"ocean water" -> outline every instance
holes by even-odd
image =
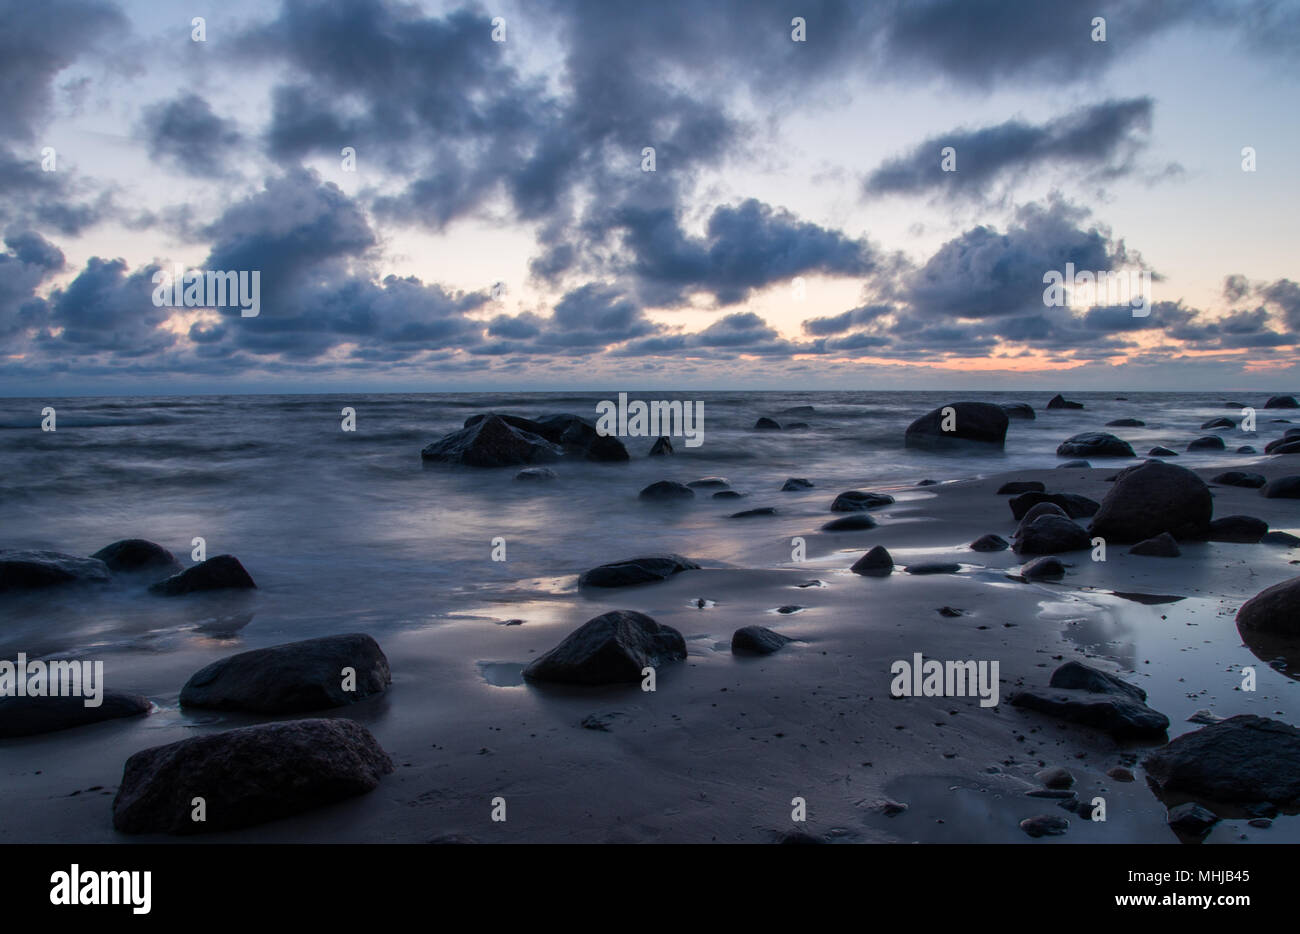
[[[436,625],[451,613],[570,589],[573,575],[599,563],[666,549],[714,563],[760,568],[788,556],[788,525],[759,528],[725,518],[737,510],[775,504],[794,527],[824,521],[830,499],[840,490],[910,488],[923,478],[942,481],[1057,464],[1056,445],[1079,431],[1108,430],[1131,442],[1140,455],[1157,443],[1181,451],[1210,417],[1240,415],[1225,406],[1229,400],[1258,406],[1258,432],[1225,431],[1226,453],[1182,455],[1179,464],[1203,466],[1250,461],[1233,450],[1240,444],[1262,445],[1285,426],[1270,422],[1290,413],[1263,409],[1263,396],[1206,392],[1188,393],[1071,394],[1085,410],[1046,411],[1047,394],[902,392],[630,393],[633,399],[677,398],[704,402],[704,443],[666,458],[645,457],[653,438],[624,438],[634,458],[627,464],[561,462],[554,483],[517,483],[512,468],[488,470],[421,463],[420,450],[477,412],[496,411],[531,416],[564,411],[595,418],[597,403],[617,393],[425,394],[0,399],[0,548],[46,549],[86,555],[120,538],[137,537],[160,542],[188,565],[194,537],[205,539],[207,555],[237,555],[260,586],[255,594],[216,594],[181,601],[152,598],[135,588],[113,586],[98,593],[9,595],[0,605],[0,658],[22,650],[51,656],[94,648],[160,652],[177,631],[239,631],[250,646],[358,629],[373,632]],[[1037,420],[1011,420],[1005,451],[943,454],[904,449],[904,429],[918,415],[957,398],[1033,404]],[[714,501],[707,492],[679,507],[639,502],[637,491],[659,479],[691,480],[718,474],[750,495],[744,500]],[[751,426],[762,415],[809,423],[808,431],[757,432]],[[777,492],[789,476],[808,477],[818,488],[804,495]],[[1105,423],[1120,416],[1142,419],[1147,427],[1105,429]],[[42,407],[56,407],[57,431],[40,430]],[[356,409],[356,432],[340,430],[344,406]],[[505,539],[506,561],[492,561],[493,539]],[[783,408],[814,405],[812,415],[782,415]]]

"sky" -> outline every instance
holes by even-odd
[[[1300,1],[1228,0],[845,0],[539,0],[462,4],[353,0],[198,3],[0,0],[0,395],[559,389],[1300,389],[1300,123]],[[206,296],[169,305],[165,277],[177,268],[257,278],[257,315]],[[1149,289],[1139,315],[1125,293],[1097,296],[1080,286],[1055,305],[1045,300],[1046,277],[1072,269]]]

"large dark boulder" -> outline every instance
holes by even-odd
[[[48,551],[0,549],[0,592],[43,588],[57,585],[81,583],[103,584],[110,580],[109,568],[103,561],[93,558],[87,558]]]
[[[999,406],[1010,419],[1036,420],[1036,415],[1034,409],[1028,403],[1002,403]]]
[[[1244,713],[1178,737],[1165,746],[1152,752],[1143,762],[1145,772],[1163,794],[1190,796],[1214,803],[1243,804],[1267,802],[1280,807],[1288,807],[1300,802],[1300,731],[1285,722]]]
[[[292,815],[371,791],[395,766],[367,729],[347,719],[308,719],[266,724],[191,738],[137,752],[127,760],[113,807],[113,826],[122,833],[165,833],[183,835],[241,828]],[[205,799],[206,822],[192,821],[195,796]]]
[[[1277,395],[1268,399],[1264,407],[1267,409],[1281,408],[1290,409],[1300,408],[1300,404],[1293,395]]]
[[[1100,507],[1100,503],[1079,494],[1063,493],[1045,493],[1032,491],[1016,496],[1008,502],[1015,519],[1019,521],[1035,506],[1041,503],[1052,503],[1058,506],[1071,518],[1084,518],[1094,515]]]
[[[1140,542],[1166,532],[1181,540],[1202,540],[1207,537],[1213,508],[1212,495],[1203,480],[1191,470],[1158,461],[1148,461],[1120,472],[1089,527],[1089,533],[1116,542]]]
[[[117,573],[156,572],[176,573],[184,568],[170,551],[155,543],[141,539],[129,539],[115,542],[94,553],[91,557],[103,561],[110,571]]]
[[[237,558],[228,554],[213,557],[180,573],[150,585],[149,592],[166,596],[176,596],[194,592],[224,589],[253,589],[257,586]]]
[[[1292,438],[1290,439],[1279,439],[1279,441],[1271,442],[1267,447],[1266,453],[1278,455],[1300,453],[1300,438]]]
[[[1135,457],[1134,451],[1128,443],[1109,433],[1097,432],[1085,432],[1071,437],[1059,445],[1056,452],[1057,456],[1072,457]]]
[[[1155,446],[1149,450],[1148,457],[1159,458],[1179,456],[1177,452],[1163,446]]]
[[[386,690],[392,681],[388,661],[376,641],[367,634],[358,633],[317,638],[245,652],[218,660],[196,672],[181,689],[180,704],[184,707],[247,711],[259,713],[297,713],[347,705]],[[345,690],[343,668],[354,669],[355,690]]]
[[[1014,693],[1009,701],[1014,706],[1037,711],[1102,730],[1118,740],[1162,737],[1169,726],[1169,718],[1145,705],[1145,692],[1112,676],[1077,662],[1068,662],[1053,673],[1048,689],[1030,689]]]
[[[147,714],[151,708],[150,702],[143,696],[105,691],[98,706],[87,707],[83,696],[12,696],[0,697],[0,738],[34,735],[77,727],[107,720]]]
[[[1043,555],[1089,549],[1091,545],[1090,539],[1086,531],[1079,525],[1067,518],[1051,515],[1043,515],[1035,519],[1018,532],[1013,549],[1020,554]]]
[[[1261,491],[1265,498],[1300,498],[1300,476],[1286,476],[1277,478],[1267,484]]]
[[[1237,613],[1236,620],[1239,630],[1250,630],[1300,638],[1300,576],[1269,587],[1246,602]]]
[[[761,417],[756,420],[754,427],[753,425],[754,430],[780,430],[781,427],[779,423],[772,419],[767,417]]]
[[[578,583],[580,587],[596,587],[609,588],[635,585],[664,580],[676,573],[699,568],[697,563],[678,554],[662,553],[634,558],[602,565],[587,571],[580,576]]]
[[[616,437],[599,434],[594,423],[591,419],[568,413],[551,414],[535,419],[500,413],[486,413],[469,416],[464,423],[464,429],[470,429],[489,418],[497,418],[516,430],[539,437],[553,445],[559,446],[566,455],[582,457],[590,461],[611,462],[628,461],[630,456],[622,442]],[[666,453],[672,453],[671,443]]]
[[[999,406],[981,402],[956,402],[933,410],[910,424],[905,433],[905,446],[937,450],[974,443],[999,447],[1004,446],[1009,417]],[[953,409],[951,431],[943,432],[944,412],[948,408]]]
[[[1241,543],[1258,543],[1268,529],[1268,523],[1255,517],[1240,515],[1233,515],[1211,520],[1208,537],[1211,541]]]
[[[522,673],[526,679],[538,681],[553,681],[591,685],[639,682],[645,667],[657,668],[666,663],[685,659],[687,654],[684,638],[677,630],[660,624],[646,615],[630,610],[615,610],[594,618],[569,635],[557,646],[528,665]]]
[[[424,448],[420,454],[425,461],[459,464],[476,467],[518,466],[556,461],[564,452],[560,446],[497,415],[487,415],[462,430],[449,434]]]
[[[1084,409],[1084,404],[1066,400],[1061,394],[1057,394],[1048,402],[1046,408],[1050,410],[1061,409]]]
[[[831,511],[842,512],[854,512],[894,504],[895,500],[891,495],[865,491],[852,490],[839,494],[831,505]]]

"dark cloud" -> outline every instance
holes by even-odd
[[[126,263],[120,259],[107,260],[93,256],[74,280],[65,288],[53,290],[47,302],[42,331],[36,340],[45,351],[75,355],[111,353],[114,357],[128,359],[152,356],[173,345],[176,339],[172,333],[159,327],[170,315],[172,309],[154,304],[154,274],[159,267],[148,265],[128,274]]]
[[[146,109],[142,128],[152,157],[172,163],[191,175],[219,177],[229,174],[233,148],[240,144],[242,137],[234,123],[217,116],[205,99],[190,93]]]
[[[808,319],[802,322],[802,328],[805,333],[814,336],[827,336],[841,334],[858,326],[870,324],[885,315],[894,313],[894,306],[887,304],[872,304],[858,307],[834,316]]]
[[[1015,120],[976,130],[959,130],[929,139],[913,148],[907,155],[885,162],[865,179],[864,187],[867,194],[915,194],[939,190],[976,199],[987,194],[993,184],[1046,165],[1071,169],[1083,167],[1110,178],[1129,173],[1135,168],[1134,155],[1145,143],[1144,135],[1150,130],[1153,101],[1147,97],[1124,100],[1113,100],[1075,111],[1041,125]],[[941,153],[947,147],[954,149],[955,171],[943,171]]]

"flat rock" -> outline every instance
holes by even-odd
[[[1071,660],[1058,667],[1051,676],[1048,689],[1034,689],[1018,692],[1011,697],[1011,705],[1041,712],[1102,730],[1117,739],[1153,738],[1163,736],[1169,725],[1168,718],[1145,705],[1146,692],[1110,674]]]
[[[1058,456],[1073,457],[1134,457],[1135,455],[1130,444],[1111,434],[1102,432],[1084,432],[1073,436],[1060,444],[1056,452]]]
[[[829,521],[822,526],[821,530],[832,532],[862,530],[875,528],[877,524],[871,516],[864,512],[857,512]]]
[[[1145,556],[1168,557],[1180,557],[1181,551],[1177,542],[1167,531],[1159,535],[1136,544],[1129,550],[1130,554]]]
[[[920,575],[945,574],[955,574],[960,572],[962,566],[957,563],[932,562],[907,565],[905,569],[907,574]]]
[[[736,519],[772,516],[776,515],[777,511],[775,507],[759,507],[753,509],[745,510],[731,514],[728,518]]]
[[[1300,538],[1290,533],[1274,530],[1266,533],[1261,537],[1260,542],[1262,543],[1284,545],[1282,546],[1293,547],[1300,545]]]
[[[1223,485],[1250,488],[1262,488],[1267,482],[1262,474],[1239,471],[1228,471],[1218,474],[1210,482]]]
[[[731,641],[731,651],[735,654],[750,654],[767,655],[775,652],[793,640],[788,637],[767,628],[759,626],[748,626],[734,631]]]
[[[171,552],[156,543],[141,539],[128,539],[115,542],[94,553],[91,557],[103,561],[112,573],[159,572],[174,573],[180,571],[184,568]]]
[[[1245,713],[1182,735],[1148,755],[1142,765],[1162,793],[1192,796],[1203,800],[1233,804],[1269,802],[1282,808],[1300,802],[1300,731],[1286,723]]]
[[[1199,476],[1185,468],[1157,461],[1148,461],[1121,471],[1090,524],[1089,533],[1115,542],[1136,543],[1168,532],[1179,540],[1203,540],[1208,534],[1213,505],[1211,493]]]
[[[136,752],[126,761],[121,784],[113,803],[113,826],[127,834],[149,833],[192,834],[241,828],[296,814],[371,791],[394,767],[388,756],[365,727],[347,719],[311,719],[272,723],[200,736]],[[193,797],[205,798],[206,822],[192,821]]]
[[[392,682],[388,661],[376,641],[370,635],[354,633],[305,640],[236,654],[209,664],[190,677],[179,694],[182,707],[248,711],[259,713],[297,713],[343,706],[385,691]],[[344,668],[354,669],[355,690],[344,690]]]
[[[166,596],[176,596],[196,592],[226,589],[255,589],[256,585],[241,563],[232,555],[225,554],[214,557],[149,586],[149,592]]]
[[[85,698],[80,696],[41,697],[19,696],[0,697],[0,738],[34,735],[77,727],[107,720],[148,714],[151,708],[150,702],[142,696],[117,692],[105,691],[98,706],[85,707]]]
[[[0,549],[0,592],[43,588],[58,585],[83,583],[100,584],[107,583],[111,576],[108,566],[101,560],[48,551]]]
[[[578,587],[596,587],[609,588],[636,585],[665,580],[676,573],[701,568],[694,561],[674,553],[659,553],[608,563],[586,571],[579,577]]]
[[[1240,515],[1231,515],[1212,520],[1210,524],[1209,537],[1210,541],[1244,543],[1258,543],[1268,530],[1268,524],[1263,520],[1255,517]]]
[[[591,619],[568,636],[558,645],[528,665],[523,672],[525,679],[591,685],[640,682],[645,667],[657,668],[669,662],[684,660],[687,655],[685,642],[680,632],[636,611],[616,610]]]
[[[1067,769],[1063,767],[1049,767],[1035,773],[1035,779],[1047,789],[1068,789],[1074,785],[1075,781],[1073,774]]]
[[[887,576],[891,574],[894,566],[892,556],[884,546],[876,545],[868,551],[852,565],[851,571],[864,576]]]
[[[840,512],[854,512],[893,504],[896,500],[890,495],[866,491],[852,490],[839,494],[830,507],[831,511]]]

